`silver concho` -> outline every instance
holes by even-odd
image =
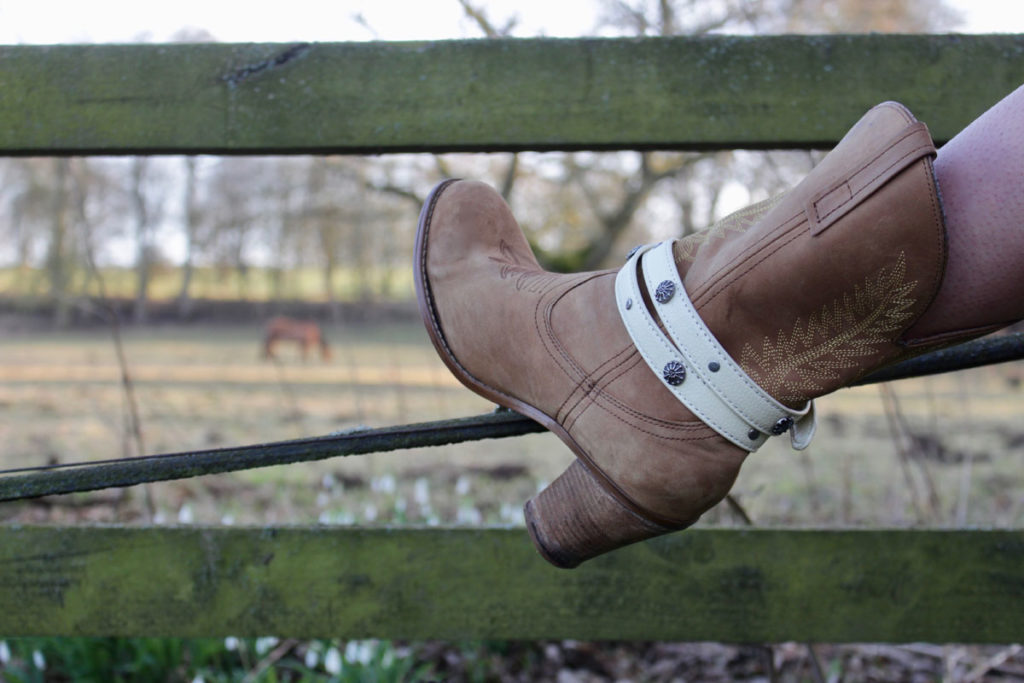
[[[684,365],[677,361],[671,361],[663,367],[663,376],[665,380],[669,385],[676,386],[682,384],[686,377],[686,370]]]

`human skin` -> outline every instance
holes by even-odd
[[[907,335],[911,338],[957,330],[988,326],[994,323],[1011,323],[1024,317],[1024,178],[1024,86],[1021,86],[984,113],[939,150],[934,167],[943,202],[948,236],[948,262],[943,282],[933,303]]]

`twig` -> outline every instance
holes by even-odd
[[[242,683],[251,683],[258,679],[267,669],[278,661],[294,648],[298,643],[298,639],[287,639],[281,643],[256,664],[257,665],[242,678]]]
[[[884,385],[889,394],[893,415],[902,431],[909,439],[910,446],[914,452],[914,456],[911,461],[916,462],[920,471],[928,493],[929,508],[933,517],[937,515],[941,506],[936,486],[928,466],[930,449],[938,456],[940,445],[937,437],[933,432],[931,440],[923,441],[918,433],[911,427],[901,406],[895,391],[889,385]]]
[[[302,415],[298,405],[297,399],[292,389],[290,382],[288,382],[282,362],[275,356],[271,355],[269,358],[275,367],[277,374],[278,383],[285,397],[287,406],[286,417],[289,421],[293,420],[298,420]]]
[[[805,645],[811,665],[812,672],[815,683],[826,683],[824,672],[820,661],[812,643],[806,643]]]
[[[745,525],[750,526],[754,526],[754,523],[744,508],[731,493],[725,495],[725,501],[732,512],[738,516]]]
[[[964,449],[964,461],[961,468],[955,523],[959,527],[964,527],[967,523],[970,492],[972,480],[974,455],[973,450]],[[960,395],[959,400],[961,415],[967,425],[973,425],[969,397],[962,377],[958,377],[958,386]]]
[[[819,496],[814,473],[812,461],[807,450],[805,450],[800,453],[798,460],[805,477],[808,489],[808,497],[811,508],[811,512],[814,519],[820,519],[820,505]]]
[[[900,433],[899,426],[894,415],[895,410],[890,403],[892,399],[892,391],[889,385],[879,385],[879,389],[882,399],[888,428],[895,447],[907,489],[910,494],[912,504],[917,522],[921,523],[924,519],[924,514],[920,503],[916,485],[909,468],[909,457],[904,443]]]
[[[101,310],[106,310],[106,319],[109,324],[118,364],[125,403],[128,433],[134,442],[136,456],[142,456],[146,453],[134,384],[129,370],[121,334],[120,319],[114,307],[110,305],[104,279],[95,262],[90,249],[85,249],[88,268],[95,278],[102,303]],[[150,485],[143,486],[144,504],[149,521],[154,520],[156,513],[156,508]]]
[[[898,649],[910,654],[940,660],[944,659],[946,655],[944,648],[938,646],[925,643],[915,643],[915,644],[898,645]]]
[[[775,651],[772,645],[766,644],[759,648],[766,663],[767,672],[770,683],[775,683],[779,680],[778,676],[778,672],[775,665]]]
[[[404,422],[407,413],[405,392],[405,388],[402,382],[401,375],[401,366],[396,353],[389,354],[391,377],[393,383],[397,406],[397,419]]]
[[[357,371],[357,365],[355,361],[353,345],[342,342],[341,346],[346,361],[349,377],[349,383],[351,390],[355,412],[355,417],[357,424],[361,424],[366,421],[362,395],[359,385],[359,379]]]
[[[976,667],[963,679],[964,683],[971,683],[982,679],[988,672],[1001,666],[1009,659],[1015,656],[1024,649],[1020,644],[1015,644],[1006,649],[985,661]]]

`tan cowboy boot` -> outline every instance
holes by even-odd
[[[780,199],[759,204],[683,240],[637,250],[621,270],[562,275],[541,270],[507,205],[493,189],[476,182],[446,181],[433,190],[421,214],[416,244],[415,274],[420,305],[430,337],[444,362],[465,385],[488,399],[533,418],[558,435],[579,458],[554,483],[526,504],[527,527],[540,553],[556,566],[567,567],[626,544],[689,526],[728,492],[745,457],[771,436],[789,431],[795,447],[805,446],[813,431],[812,400],[909,353],[902,335],[932,301],[944,271],[945,233],[931,164],[935,149],[926,128],[901,105],[887,102],[871,110],[801,184]]]

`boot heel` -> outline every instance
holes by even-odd
[[[574,568],[584,561],[619,547],[671,532],[683,527],[669,527],[647,520],[626,507],[603,487],[585,465],[578,458],[550,485],[525,504],[526,525],[537,550],[550,563],[561,568]]]

